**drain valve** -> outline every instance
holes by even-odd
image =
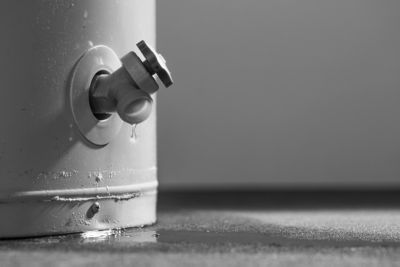
[[[136,44],[146,60],[142,61],[136,53],[130,52],[121,58],[122,66],[113,72],[109,73],[102,71],[98,72],[93,79],[89,91],[89,100],[91,109],[96,118],[100,120],[107,119],[112,113],[117,112],[121,119],[130,124],[137,124],[147,119],[151,112],[153,99],[150,96],[160,88],[152,75],[157,75],[166,88],[173,84],[171,75],[166,65],[163,57],[143,41]]]

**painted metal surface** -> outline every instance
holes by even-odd
[[[155,46],[155,1],[122,0],[118,1],[103,0],[61,1],[28,0],[22,1],[4,0],[0,4],[0,31],[4,37],[0,47],[2,55],[1,70],[0,111],[4,116],[1,124],[0,143],[0,237],[31,236],[143,225],[155,222],[156,190],[157,186],[155,108],[149,119],[137,126],[133,136],[131,126],[123,122],[107,145],[99,146],[86,141],[80,132],[74,120],[70,106],[68,89],[71,73],[78,59],[89,49],[97,45],[105,45],[111,48],[119,57],[136,48],[136,43],[142,39]],[[90,218],[87,213],[96,201],[99,205],[98,213]]]

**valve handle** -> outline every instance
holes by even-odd
[[[147,70],[151,75],[157,74],[157,75],[164,85],[166,87],[170,87],[173,83],[173,82],[171,74],[166,65],[166,62],[162,55],[157,53],[151,46],[146,44],[143,40],[138,43],[137,42],[137,46],[145,58],[146,59],[143,63],[143,64]]]

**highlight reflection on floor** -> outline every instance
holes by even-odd
[[[27,261],[38,266],[46,259],[51,264],[70,265],[72,256],[76,265],[94,263],[98,266],[106,266],[112,258],[120,264],[129,266],[130,260],[134,258],[135,262],[152,265],[185,265],[184,263],[195,265],[205,261],[210,265],[230,265],[272,263],[276,265],[293,263],[306,266],[314,264],[316,259],[319,264],[329,263],[333,265],[354,264],[362,264],[366,266],[376,266],[384,264],[400,263],[400,194],[396,192],[287,192],[177,192],[161,193],[159,197],[158,223],[152,226],[120,230],[109,230],[61,236],[0,241],[0,262],[16,263]]]

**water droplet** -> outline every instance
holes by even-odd
[[[83,18],[84,17],[85,20],[88,16],[88,12],[86,9],[84,12]]]
[[[135,125],[132,125],[131,132],[130,141],[134,143],[135,143],[137,138],[136,129],[137,124],[133,124]]]
[[[98,173],[95,178],[96,182],[98,183],[102,181],[103,177],[102,173]]]
[[[159,233],[154,233],[152,236],[157,238],[161,235]]]
[[[88,45],[91,47],[95,45],[94,44],[92,41],[88,41]]]
[[[59,175],[54,177],[55,178],[65,178],[72,177],[72,173],[67,171],[61,171],[57,174]]]
[[[73,141],[73,138],[71,137],[70,136],[68,140],[71,142]]]

